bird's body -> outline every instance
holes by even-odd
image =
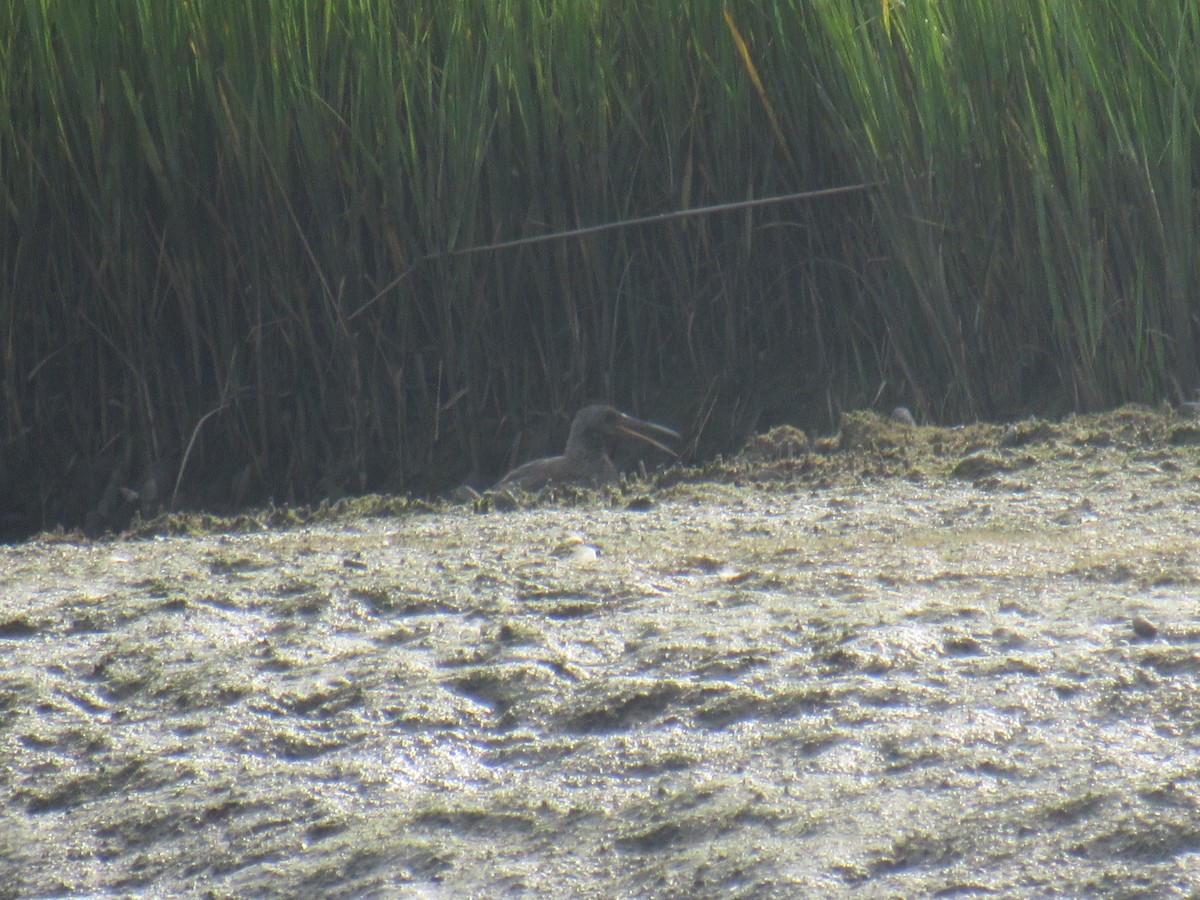
[[[609,454],[613,443],[622,437],[639,440],[673,456],[674,452],[654,438],[651,433],[678,440],[679,435],[669,428],[631,417],[609,406],[593,405],[580,410],[573,421],[563,455],[527,462],[509,472],[496,486],[496,490],[515,489],[531,492],[553,485],[572,484],[591,487],[598,487],[616,480],[619,474]]]

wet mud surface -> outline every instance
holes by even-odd
[[[152,522],[139,537],[93,542],[57,537],[0,549],[0,896],[147,895],[393,897],[1192,896],[1200,872],[1200,428],[1172,413],[1128,409],[1073,422],[915,430],[867,414],[849,417],[840,436],[816,444],[788,429],[755,439],[741,457],[602,494],[468,504],[400,514],[334,515],[272,528],[251,517],[204,535],[158,535],[190,525]]]

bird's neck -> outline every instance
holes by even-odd
[[[592,439],[582,439],[574,436],[569,438],[563,455],[569,460],[581,462],[594,462],[599,465],[612,464],[606,447],[603,442]]]

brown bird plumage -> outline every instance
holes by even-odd
[[[627,438],[639,440],[673,456],[675,452],[654,438],[652,434],[677,440],[680,436],[670,428],[634,418],[606,405],[592,405],[580,410],[574,418],[563,455],[534,460],[512,470],[497,483],[495,490],[516,489],[533,492],[554,484],[573,484],[587,486],[599,486],[616,480],[618,472],[610,456],[611,447],[616,439]]]

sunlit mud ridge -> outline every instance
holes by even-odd
[[[3,549],[0,613],[0,871],[3,897],[156,892],[206,895],[767,897],[955,894],[1188,896],[1200,878],[1200,426],[1176,412],[1128,409],[1066,422],[914,429],[867,413],[848,417],[839,436],[816,440],[788,428],[755,439],[741,456],[697,469],[673,468],[604,492],[549,492],[498,510],[490,497],[441,507],[378,497],[314,511],[270,511],[233,520],[158,519],[125,539],[91,543],[60,536]]]

